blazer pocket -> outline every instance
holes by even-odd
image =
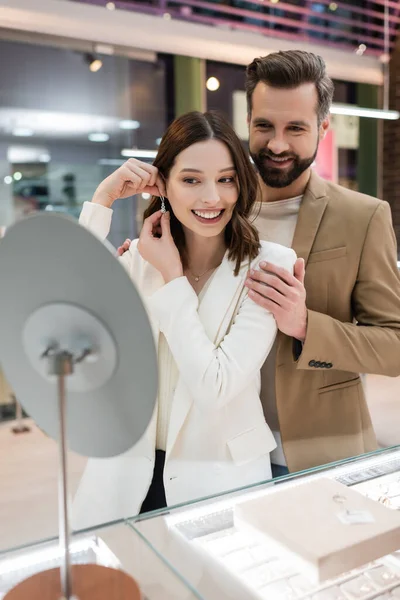
[[[342,382],[326,386],[319,388],[319,390],[318,391],[320,395],[326,393],[333,391],[344,389],[360,384],[361,384],[361,380],[359,376],[355,377],[355,378]]]
[[[265,425],[249,429],[235,436],[227,441],[227,445],[229,449],[233,462],[237,465],[242,465],[256,459],[268,454],[276,447],[276,443],[271,431],[267,425]]]
[[[344,256],[347,254],[347,250],[346,246],[342,246],[344,247],[340,247],[311,253],[308,260],[307,264],[311,264],[311,263],[324,261],[336,259]]]

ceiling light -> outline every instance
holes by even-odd
[[[30,137],[34,135],[34,133],[32,129],[21,127],[17,127],[12,131],[12,135],[14,136],[21,137]]]
[[[279,1],[280,0],[270,0],[271,4],[277,4]]]
[[[360,44],[357,50],[356,49],[356,54],[360,56],[361,54],[362,56],[367,49],[367,46],[364,44]]]
[[[144,200],[149,200],[151,198],[151,194],[147,193],[142,193],[141,195]]]
[[[4,182],[5,184],[9,185],[13,182],[13,178],[11,176],[8,176],[4,177]]]
[[[99,59],[95,59],[90,63],[89,68],[91,72],[97,72],[102,68],[103,64],[101,60]]]
[[[98,58],[93,55],[95,54],[93,54],[88,53],[84,55],[85,61],[88,65],[91,72],[95,72],[99,71],[102,67],[103,65],[102,61]]]
[[[140,122],[136,120],[124,120],[120,121],[119,126],[121,129],[128,130],[135,130],[139,128],[140,126]]]
[[[20,171],[19,173],[18,171],[14,173],[13,177],[15,181],[20,181],[22,179],[22,175]]]
[[[338,7],[338,6],[335,2],[331,2],[329,5],[329,9],[332,11],[336,11]]]
[[[337,104],[333,104],[330,110],[331,114],[365,117],[381,119],[392,120],[396,120],[400,118],[400,114],[398,111],[377,109],[365,108],[354,105]]]
[[[51,158],[49,154],[44,153],[39,156],[39,162],[44,163],[50,162]]]
[[[171,20],[171,14],[167,12],[163,14],[163,18],[166,20]]]
[[[121,151],[121,155],[125,157],[142,158],[155,158],[157,155],[157,151],[136,149],[124,149]]]
[[[106,142],[108,141],[110,136],[106,133],[96,132],[98,133],[92,133],[88,135],[88,137],[89,141],[94,142]]]
[[[106,7],[107,9],[111,11],[115,10],[116,7],[114,2],[107,2]]]
[[[220,81],[215,77],[211,77],[207,79],[206,86],[209,91],[215,91],[219,89],[220,85]]]

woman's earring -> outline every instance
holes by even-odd
[[[165,203],[165,199],[162,195],[160,196],[161,202],[161,211],[162,213],[166,213],[167,211]]]

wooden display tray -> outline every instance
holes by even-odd
[[[77,600],[143,600],[140,588],[133,578],[122,571],[94,564],[74,565],[71,568],[73,587],[73,598]],[[34,575],[25,580],[5,595],[4,600],[62,600],[59,568],[54,568]]]

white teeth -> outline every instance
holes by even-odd
[[[277,162],[285,162],[291,159],[289,158],[271,158],[272,161]]]
[[[210,219],[210,220],[218,217],[223,212],[221,211],[207,212],[197,211],[193,211],[194,213],[195,214],[200,217],[206,219]]]

